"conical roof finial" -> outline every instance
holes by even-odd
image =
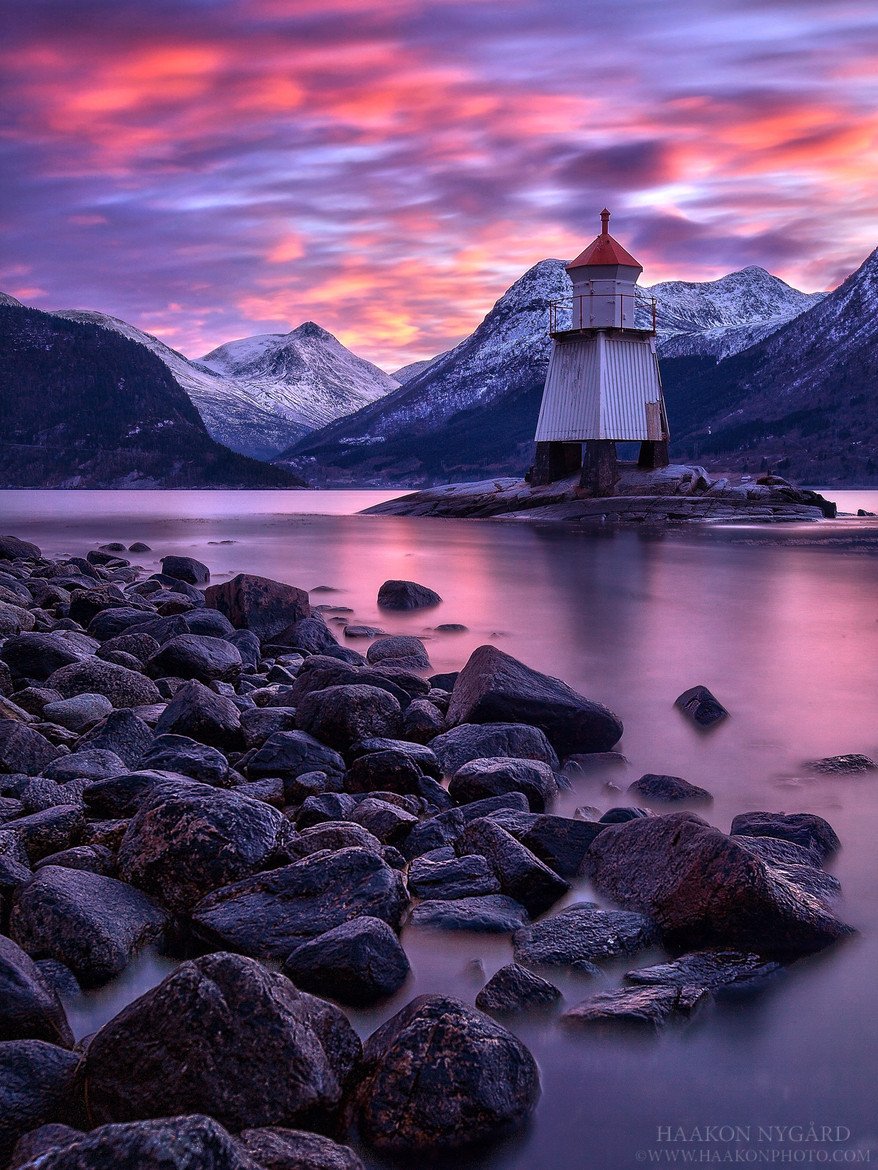
[[[606,235],[608,234],[608,225],[611,212],[605,208],[600,212],[601,224],[601,234]]]

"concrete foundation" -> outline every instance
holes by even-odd
[[[654,441],[647,441],[641,442],[638,461],[638,468],[642,470],[657,470],[669,466],[668,440]]]
[[[619,470],[616,452],[616,442],[611,440],[589,440],[584,443],[584,456],[580,481],[580,488],[583,495],[598,497],[612,497],[619,478]]]
[[[582,463],[582,444],[556,441],[537,442],[534,464],[529,475],[529,482],[534,486],[544,486],[565,478],[580,470]]]

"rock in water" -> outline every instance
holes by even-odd
[[[502,892],[523,905],[531,916],[535,916],[545,911],[570,889],[569,883],[544,864],[508,832],[489,818],[480,818],[467,825],[455,843],[455,850],[459,855],[478,854],[486,858],[498,878]]]
[[[105,1025],[91,1041],[85,1059],[85,1091],[94,1123],[206,1113],[234,1132],[244,1128],[276,1125],[325,1128],[335,1121],[344,1086],[357,1062],[361,1046],[342,1012],[299,992],[287,978],[241,956],[220,953],[185,962],[155,988],[141,996]]]
[[[564,1023],[577,1026],[622,1025],[655,1030],[675,1020],[686,1020],[710,999],[709,993],[698,987],[661,986],[622,988],[600,993],[566,1011],[561,1018]]]
[[[612,711],[600,704],[584,698],[563,682],[532,669],[492,645],[484,645],[475,650],[457,678],[447,716],[450,725],[499,722],[525,723],[541,729],[560,756],[574,753],[608,751],[619,741],[623,730],[622,723]]]
[[[514,938],[514,952],[516,961],[539,967],[569,967],[584,974],[597,973],[593,961],[634,953],[656,941],[655,924],[639,913],[600,909],[592,903],[582,903],[568,908],[518,932]]]
[[[725,988],[742,989],[755,986],[782,970],[781,964],[765,959],[759,955],[730,950],[713,949],[685,954],[670,962],[630,971],[624,976],[627,982],[642,985],[670,985],[680,987],[700,987],[712,992],[720,991]]]
[[[357,1006],[368,1006],[395,993],[402,986],[409,972],[409,962],[393,930],[382,920],[363,915],[302,943],[287,958],[283,970],[301,989]]]
[[[732,820],[731,835],[773,838],[793,843],[817,856],[821,862],[841,848],[839,838],[827,821],[815,814],[805,813],[791,814],[764,812],[741,813]]]
[[[829,775],[838,774],[854,774],[878,770],[878,763],[871,758],[861,754],[847,754],[823,758],[807,762],[806,767],[815,772]]]
[[[525,926],[529,918],[523,905],[506,895],[487,895],[483,896],[468,896],[450,900],[425,900],[415,907],[409,920],[410,925],[434,929],[488,933],[512,933]]]
[[[726,946],[767,955],[793,955],[817,951],[853,931],[819,900],[781,875],[744,846],[689,813],[676,813],[658,817],[641,818],[605,828],[594,840],[587,855],[587,868],[598,890],[625,907],[653,916],[671,942],[684,946]]]
[[[467,763],[476,759],[503,757],[541,761],[556,770],[559,766],[558,757],[545,735],[539,728],[513,723],[487,723],[483,724],[461,724],[439,735],[428,743],[438,759],[443,773],[450,776]]]
[[[456,771],[448,786],[449,794],[460,804],[515,791],[522,792],[527,798],[531,811],[541,814],[558,794],[558,784],[554,773],[549,765],[540,761],[516,759],[505,757],[471,760]]]
[[[708,688],[702,685],[698,685],[682,693],[675,701],[675,705],[681,709],[690,719],[698,725],[705,728],[710,727],[728,717],[729,713],[716,698]]]
[[[645,774],[628,786],[628,791],[647,802],[670,803],[682,802],[701,803],[711,803],[713,798],[710,792],[679,777],[654,774]]]
[[[388,580],[383,583],[379,590],[377,600],[379,607],[386,609],[402,611],[433,607],[441,603],[442,599],[438,593],[422,585],[413,582],[402,580]]]
[[[363,1048],[366,1068],[356,1098],[361,1133],[368,1143],[381,1152],[402,1156],[456,1149],[500,1139],[519,1127],[533,1110],[541,1090],[535,1060],[523,1044],[493,1020],[450,997],[424,995],[413,1000],[372,1035]]]
[[[476,1007],[492,1015],[509,1015],[537,1008],[545,1008],[559,1002],[562,993],[552,984],[515,963],[511,963],[498,970],[476,997]]]
[[[230,581],[208,587],[205,592],[206,605],[224,614],[236,629],[249,629],[262,641],[266,641],[296,621],[310,616],[311,610],[308,594],[304,590],[266,578],[249,574],[239,574]]]
[[[278,1127],[245,1130],[239,1136],[239,1140],[262,1170],[364,1170],[362,1162],[353,1150],[318,1134]]]
[[[0,1041],[24,1039],[38,1039],[64,1047],[73,1047],[73,1038],[64,1009],[56,991],[44,978],[29,956],[11,939],[0,935]]]
[[[161,563],[162,575],[194,585],[207,585],[210,580],[210,573],[208,567],[200,561],[190,557],[170,555],[162,558]]]

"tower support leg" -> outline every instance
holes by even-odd
[[[613,496],[619,476],[615,441],[607,440],[592,440],[585,443],[585,452],[580,481],[580,488],[584,494],[597,497]]]
[[[646,441],[641,442],[638,461],[638,468],[642,470],[654,470],[669,466],[668,440],[654,441]]]
[[[535,460],[529,478],[531,486],[544,486],[574,473],[580,469],[582,462],[582,444],[551,441],[549,442],[537,442]]]

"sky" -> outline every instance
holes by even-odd
[[[602,206],[612,210],[611,232],[643,263],[645,284],[667,279],[705,280],[757,263],[807,291],[835,287],[878,243],[878,13],[872,0],[363,0],[2,0],[0,55],[0,289],[42,309],[94,308],[128,320],[193,358],[232,338],[286,330],[313,319],[386,370],[439,352],[467,335],[515,278],[544,257],[572,258],[595,236]]]

